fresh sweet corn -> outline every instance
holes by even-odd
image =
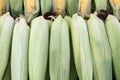
[[[78,9],[80,13],[86,14],[90,14],[91,10],[91,0],[79,0],[79,5]]]
[[[29,48],[29,72],[30,80],[45,80],[46,76],[47,68],[48,55],[49,37],[49,26],[47,20],[46,20],[41,16],[38,17],[32,20],[31,27],[30,39]]]
[[[30,29],[28,25],[26,23],[25,19],[20,17],[18,20],[19,21],[15,24],[13,34],[12,42],[11,57],[11,76],[12,78],[10,79],[15,80],[28,80],[28,49],[29,37]]]
[[[89,41],[87,27],[86,21],[80,16],[78,14],[74,14],[72,18],[71,27],[71,29],[72,41],[74,54],[75,64],[77,71],[78,76],[80,80],[92,80],[92,76],[93,76],[92,72],[93,72],[92,62],[91,53]]]
[[[24,0],[24,10],[25,8],[24,13],[28,24],[29,23],[30,23],[32,19],[38,16],[40,9],[40,0]]]
[[[50,76],[50,80],[69,80],[69,76],[70,60],[70,51],[69,36],[69,31],[68,26],[66,22],[62,17],[60,14],[55,20],[52,25],[51,29],[50,42],[50,49],[49,62]]]
[[[3,77],[7,66],[10,55],[11,43],[12,43],[11,39],[12,41],[12,36],[14,25],[14,19],[8,14],[10,13],[8,13],[4,14],[1,18],[0,16],[0,80],[2,80]]]
[[[12,16],[16,17],[20,16],[23,12],[23,0],[9,0],[10,11],[11,11]]]
[[[6,9],[6,0],[0,0],[0,16],[4,14]]]
[[[119,80],[120,78],[120,63],[119,65],[120,57],[120,24],[116,17],[112,15],[108,15],[108,16],[105,22],[106,26],[106,29],[110,44],[111,45],[112,53],[113,64],[115,73],[116,80]]]
[[[94,71],[93,69],[94,73],[93,73],[94,75],[94,80],[112,80],[112,65],[111,52],[110,43],[109,45],[108,39],[105,28],[104,22],[100,19],[94,14],[92,14],[91,13],[90,18],[88,21],[88,27],[90,39],[91,50],[92,52],[93,65]]]

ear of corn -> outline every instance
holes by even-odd
[[[2,80],[11,80],[11,67],[10,66],[11,62],[10,64],[10,59],[9,59],[6,70],[5,71],[4,76]]]
[[[6,9],[6,0],[0,0],[0,16],[5,13]]]
[[[11,59],[11,70],[12,80],[27,80],[28,78],[28,50],[29,36],[30,29],[28,25],[26,23],[24,18],[19,18],[19,21],[15,24],[13,34],[12,44]]]
[[[119,40],[120,36],[120,24],[116,17],[112,16],[113,15],[108,15],[108,16],[105,23],[106,23],[106,28],[109,40],[112,50],[113,65],[114,67],[115,74],[116,80],[119,80],[120,78],[120,67],[119,63],[120,59],[120,38]]]
[[[30,80],[45,80],[47,68],[48,52],[48,47],[49,41],[48,43],[49,39],[49,26],[47,21],[41,16],[39,17],[38,17],[33,20],[32,19],[31,28],[30,41],[29,45],[30,43],[29,48],[29,70]]]
[[[79,0],[79,4],[78,2],[79,6],[78,8],[79,12],[80,12],[84,14],[90,14],[91,10],[91,0]]]
[[[50,79],[53,80],[69,80],[69,74],[70,58],[70,51],[69,36],[69,31],[68,26],[64,19],[63,19],[61,15],[59,16],[55,19],[55,20],[52,25],[50,39],[50,55],[49,59],[50,63]]]
[[[10,3],[9,7],[10,5],[10,9],[12,16],[16,17],[20,16],[23,12],[23,0],[9,0],[9,5]]]
[[[96,10],[101,10],[102,9],[106,10],[107,8],[107,0],[94,0],[95,2],[95,6]]]
[[[43,15],[47,12],[51,11],[52,5],[52,0],[47,1],[49,0],[41,0],[40,4],[41,2],[41,11],[42,15]]]
[[[102,20],[99,19],[96,15],[92,14],[91,13],[90,18],[88,21],[88,27],[90,39],[92,53],[93,63],[94,71],[93,69],[94,73],[94,80],[112,80],[112,65],[111,54],[111,50],[108,40],[107,35],[105,30],[105,26]]]
[[[66,6],[67,14],[71,16],[75,13],[78,12],[78,0],[66,0]]]
[[[74,59],[73,49],[72,45],[71,32],[71,22],[72,18],[68,16],[65,16],[64,20],[68,23],[70,36],[70,72],[69,79],[72,80],[77,80],[77,78],[78,78],[76,69]]]
[[[14,24],[14,20],[9,14],[8,12],[7,14],[6,14],[1,18],[6,18],[2,21],[4,22],[0,22],[0,27],[2,27],[0,31],[0,80],[2,80],[2,79],[4,75],[5,70],[7,66],[9,57],[10,55],[11,43],[13,28]]]
[[[38,16],[40,9],[40,0],[24,0],[24,10],[25,8],[24,13],[28,23],[30,23],[32,19]]]
[[[92,63],[91,54],[89,41],[87,27],[85,20],[80,16],[77,15],[79,14],[74,14],[72,18],[71,29],[72,41],[74,54],[75,64],[77,70],[77,74],[78,74],[80,80],[92,80],[92,71],[93,71],[92,67]]]
[[[113,13],[120,21],[120,0],[109,0],[110,3],[112,8],[113,8]]]
[[[58,15],[61,15],[65,13],[65,10],[66,0],[53,0],[53,9],[56,13],[57,12]]]

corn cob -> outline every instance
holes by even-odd
[[[119,40],[120,36],[120,24],[116,17],[115,17],[112,15],[108,15],[108,16],[105,22],[106,24],[106,29],[108,36],[112,51],[112,55],[113,63],[115,74],[116,80],[119,80],[120,78],[120,67],[119,63],[120,59],[120,48],[119,50],[120,44],[120,38]]]
[[[4,76],[2,80],[11,80],[11,70],[10,63],[10,59],[9,59],[6,70],[4,74]]]
[[[71,16],[75,13],[78,12],[78,0],[66,0],[66,6],[67,14]]]
[[[53,10],[55,13],[56,11],[58,15],[61,15],[65,13],[65,10],[66,0],[53,0]]]
[[[24,13],[28,23],[30,23],[32,19],[38,16],[40,9],[40,0],[24,0],[24,10],[25,8]]]
[[[77,78],[78,78],[76,69],[74,59],[73,49],[71,35],[71,31],[70,33],[71,29],[71,22],[72,18],[68,16],[65,16],[64,19],[67,23],[69,27],[70,37],[70,72],[69,79],[72,80],[77,80]]]
[[[10,10],[13,17],[17,17],[21,15],[23,12],[23,0],[9,0],[9,5],[10,3],[9,7],[10,5]]]
[[[41,2],[41,11],[42,15],[43,15],[47,12],[51,11],[52,5],[52,0],[47,1],[49,0],[41,0],[40,4]]]
[[[6,0],[0,0],[0,16],[4,14],[6,10]]]
[[[71,27],[72,42],[73,46],[74,55],[76,70],[77,68],[77,73],[80,80],[92,80],[92,71],[93,73],[92,67],[92,63],[91,54],[89,41],[87,27],[85,20],[80,16],[78,14],[74,14],[72,18]]]
[[[13,28],[14,24],[14,20],[9,14],[8,12],[7,14],[3,15],[4,16],[0,19],[4,18],[4,20],[2,20],[3,22],[0,21],[0,28],[1,26],[0,30],[1,28],[0,33],[0,80],[2,80],[2,79],[4,75],[4,73],[8,63],[8,61],[10,54],[11,43]]]
[[[90,17],[90,19],[88,21],[88,27],[90,39],[91,48],[92,54],[93,63],[94,71],[93,69],[94,73],[94,80],[112,80],[112,65],[111,54],[111,50],[108,40],[107,35],[105,30],[105,26],[102,20],[99,19],[95,14],[91,14]]]
[[[11,72],[12,80],[28,80],[28,51],[29,35],[30,29],[28,25],[26,24],[25,19],[20,17],[18,20],[20,20],[15,24],[13,34],[12,44],[11,59]]]
[[[120,0],[109,0],[111,6],[113,10],[113,14],[120,20]]]
[[[47,68],[48,53],[49,33],[49,26],[47,20],[46,20],[41,16],[39,17],[38,17],[32,20],[31,27],[30,41],[29,46],[29,70],[30,80],[45,80]]]
[[[79,4],[78,7],[79,5],[78,9],[80,13],[86,14],[90,14],[91,10],[91,0],[79,0]]]
[[[68,26],[64,19],[63,19],[61,15],[59,15],[55,20],[52,25],[50,39],[50,54],[49,59],[50,63],[49,63],[50,65],[50,69],[49,67],[50,71],[50,80],[69,80],[69,74],[70,58],[70,51],[69,36],[69,31]]]
[[[106,10],[107,8],[107,0],[94,0],[95,2],[95,6],[96,10],[101,10],[102,9]]]

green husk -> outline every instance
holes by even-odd
[[[12,15],[12,16],[16,17],[20,16],[23,12],[23,0],[9,0],[10,11]]]
[[[12,40],[11,42],[12,39],[12,35],[14,26],[14,19],[8,14],[10,13],[7,13],[1,17],[0,22],[0,80],[2,80],[3,77],[7,66],[10,55],[11,44]]]
[[[75,13],[78,12],[78,0],[66,0],[66,5],[67,15],[71,16]]]
[[[26,23],[25,19],[20,17],[18,20],[19,21],[15,24],[13,33],[12,44],[11,59],[11,76],[12,78],[10,79],[15,80],[27,80],[28,78],[28,54],[29,38],[30,29],[29,27]]]
[[[88,27],[90,39],[90,42],[92,54],[93,63],[94,71],[93,69],[94,73],[94,80],[112,80],[112,63],[111,54],[111,50],[110,46],[106,32],[104,22],[98,18],[95,14],[92,14],[91,13],[90,18],[88,21]]]
[[[95,6],[96,10],[101,10],[102,9],[106,10],[107,8],[107,0],[94,0],[95,2]]]
[[[40,5],[41,3],[41,12],[43,16],[46,12],[50,12],[52,8],[52,0],[41,0]]]
[[[72,42],[73,46],[74,55],[76,70],[77,68],[77,73],[79,77],[80,80],[92,80],[92,76],[93,76],[92,72],[93,72],[92,62],[91,53],[89,41],[87,27],[85,20],[80,16],[78,14],[74,14],[72,18],[71,27]]]
[[[46,20],[41,16],[39,17],[38,17],[32,20],[31,27],[30,39],[29,48],[29,70],[30,80],[45,80],[46,76],[47,68],[48,64],[47,66],[48,61],[47,63],[48,59],[48,50],[49,46],[48,48],[49,44],[49,26],[47,20]]]
[[[116,17],[112,15],[108,15],[108,16],[105,22],[106,26],[106,29],[109,40],[111,46],[112,52],[112,56],[114,69],[115,73],[114,71],[116,79],[117,80],[119,80],[120,78],[120,67],[119,63],[120,59],[120,48],[119,50],[120,46],[120,38],[119,40],[120,36],[120,24]]]
[[[61,15],[57,17],[53,23],[51,28],[50,43],[50,54],[49,59],[50,63],[49,61],[50,67],[49,66],[50,71],[50,80],[69,80],[69,75],[70,59],[70,51],[69,36],[69,31],[68,26],[66,22],[62,17]]]
[[[4,76],[2,80],[11,80],[11,70],[10,63],[11,65],[10,59],[9,59],[6,70],[4,74]]]

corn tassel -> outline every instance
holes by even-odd
[[[55,13],[56,11],[58,15],[62,15],[66,12],[65,11],[66,0],[53,0],[53,9]]]
[[[38,17],[32,20],[31,27],[30,41],[29,46],[29,70],[30,80],[45,80],[47,68],[48,54],[48,47],[49,41],[48,43],[49,39],[49,26],[47,20],[46,20],[41,16],[39,17]]]
[[[0,30],[1,28],[0,33],[0,80],[2,80],[3,76],[4,76],[5,70],[7,66],[9,57],[10,57],[10,53],[11,45],[12,35],[14,23],[14,20],[9,14],[8,12],[7,14],[3,15],[1,19],[3,18],[4,19],[2,23],[0,20],[0,28],[1,26]]]
[[[91,48],[92,54],[93,63],[94,71],[93,69],[94,73],[94,80],[112,80],[112,65],[111,54],[111,50],[108,40],[107,35],[105,30],[105,26],[102,20],[99,19],[96,15],[92,14],[91,13],[90,18],[88,21],[88,27],[90,39]]]
[[[79,1],[78,5],[79,3],[78,8],[79,12],[85,14],[90,14],[91,10],[91,0],[79,0]]]
[[[120,67],[119,63],[120,59],[120,38],[119,40],[120,36],[120,24],[116,17],[112,16],[113,15],[108,15],[108,16],[105,22],[106,24],[106,29],[108,36],[109,40],[112,50],[112,55],[113,63],[115,74],[116,80],[119,80],[120,78]]]
[[[106,10],[107,8],[107,0],[94,0],[95,2],[95,6],[96,10],[101,10],[102,9]]]
[[[52,7],[52,0],[47,1],[49,0],[41,0],[40,4],[41,2],[41,12],[43,16],[46,12],[50,12]]]
[[[24,12],[27,22],[30,23],[32,19],[38,16],[40,9],[40,0],[24,0],[24,8],[25,8]]]
[[[120,20],[120,0],[109,0],[111,6],[113,10],[113,14]]]
[[[74,59],[73,49],[72,45],[71,32],[71,22],[72,18],[68,16],[65,16],[64,19],[68,24],[69,28],[70,36],[70,74],[69,79],[72,80],[77,80],[77,78],[78,78],[76,69]]]
[[[10,5],[10,9],[12,16],[16,17],[20,16],[23,12],[23,0],[9,0],[9,5],[10,3],[9,7]]]
[[[50,39],[50,54],[49,58],[50,64],[50,69],[49,67],[50,71],[50,80],[69,80],[69,74],[70,58],[70,51],[69,36],[69,31],[68,26],[64,19],[63,19],[61,15],[59,16],[55,19],[55,20],[52,25]]]
[[[87,27],[85,20],[80,16],[78,14],[74,14],[72,18],[71,27],[72,42],[73,46],[74,55],[76,70],[77,68],[77,73],[79,77],[80,80],[92,80],[92,74],[93,70],[92,67],[92,63],[91,54],[89,41]]]
[[[6,10],[6,0],[0,0],[0,16],[4,14]]]
[[[12,80],[28,80],[28,50],[29,36],[30,29],[28,25],[26,23],[24,18],[19,18],[19,21],[15,24],[13,34],[12,44],[11,59],[11,72]]]
[[[71,16],[75,13],[78,12],[78,0],[66,0],[66,4],[67,14]]]

